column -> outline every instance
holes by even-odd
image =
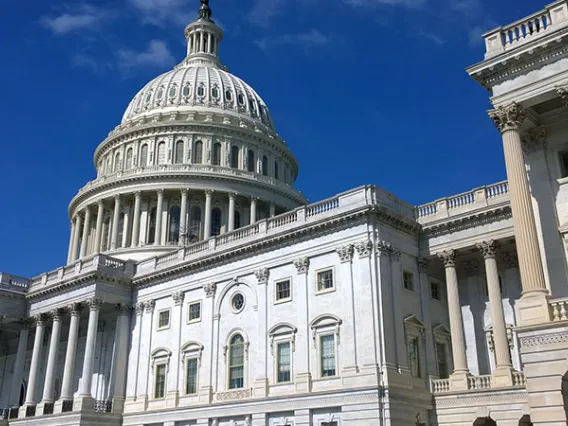
[[[340,290],[344,309],[342,333],[346,340],[352,342],[352,345],[340,345],[339,348],[343,366],[341,375],[343,377],[356,375],[358,371],[358,352],[359,348],[358,341],[359,337],[356,330],[355,313],[355,297],[353,285],[353,265],[354,245],[349,244],[335,248],[341,264],[336,267],[337,275],[337,281],[341,283]]]
[[[229,192],[229,202],[228,223],[228,230],[229,232],[234,231],[235,227],[234,228],[235,222],[235,202],[236,194],[231,192],[230,194]]]
[[[300,290],[297,295],[297,313],[298,335],[296,339],[296,349],[295,353],[299,355],[295,357],[296,365],[295,372],[295,390],[298,392],[311,392],[312,386],[312,378],[310,370],[311,343],[311,331],[309,325],[310,321],[309,306],[309,298],[308,277],[310,262],[309,257],[303,257],[292,261],[297,271],[297,283],[299,284],[294,287]]]
[[[219,322],[219,315],[214,315],[215,295],[217,287],[216,283],[211,282],[203,284],[203,288],[205,295],[202,305],[202,317],[211,319],[204,322],[203,326],[203,336],[213,342],[215,338],[216,327]],[[212,402],[213,388],[215,378],[214,371],[217,367],[217,363],[215,360],[215,349],[211,347],[205,349],[205,353],[203,354],[204,362],[208,362],[211,367],[207,373],[199,376],[199,402],[202,404],[209,404]]]
[[[47,362],[42,400],[40,405],[38,408],[38,415],[43,415],[45,404],[51,404],[54,402],[53,397],[55,370],[57,366],[59,351],[61,324],[61,313],[59,309],[56,309],[51,312],[52,320],[52,328]],[[52,408],[51,413],[45,413],[50,415],[53,411]]]
[[[276,207],[274,203],[272,201],[269,205],[269,215],[270,217],[274,217],[276,214]]]
[[[120,195],[114,195],[114,210],[112,227],[111,236],[111,244],[110,248],[113,250],[119,247],[118,242],[118,237],[120,222]]]
[[[77,214],[75,220],[75,224],[73,238],[72,251],[70,259],[70,262],[74,262],[77,258],[78,254],[79,241],[81,233],[82,225],[82,216],[79,214]]]
[[[136,190],[135,194],[135,200],[133,214],[133,225],[132,230],[131,247],[138,247],[139,243],[140,221],[141,197],[141,192]]]
[[[101,248],[102,232],[103,228],[104,206],[103,200],[99,200],[98,203],[97,221],[96,223],[95,238],[94,253],[99,253]]]
[[[495,360],[496,365],[494,373],[494,386],[512,386],[512,366],[507,335],[501,295],[497,263],[496,258],[497,245],[495,241],[487,241],[478,244],[477,248],[481,251],[484,258],[487,281],[487,286],[491,311]]]
[[[71,257],[72,259],[72,251],[74,238],[75,230],[75,224],[73,220],[71,222],[70,237],[68,249],[67,265],[68,264],[72,262]]]
[[[546,322],[550,320],[550,314],[546,297],[548,293],[544,279],[543,268],[538,241],[531,196],[521,142],[520,128],[525,119],[525,113],[521,105],[513,103],[507,106],[490,111],[489,115],[502,135],[513,219],[514,223],[515,239],[519,261],[522,286],[523,290],[521,300],[517,306],[521,326]]]
[[[112,413],[122,413],[123,411],[126,393],[126,384],[128,361],[129,322],[129,315],[132,310],[131,307],[123,304],[118,304],[116,308],[118,312],[115,335],[116,348],[114,364],[114,395],[112,401]]]
[[[253,386],[253,394],[255,398],[259,397],[264,398],[268,396],[269,381],[268,364],[268,357],[271,352],[268,343],[268,313],[267,309],[268,293],[268,284],[270,272],[268,268],[262,268],[255,271],[255,276],[258,283],[258,315],[257,334],[256,338],[257,344],[257,354],[260,354],[255,367],[256,375]]]
[[[449,250],[443,252],[438,255],[444,265],[446,278],[448,306],[452,344],[454,371],[451,378],[451,385],[452,390],[466,390],[468,387],[467,380],[468,370],[466,358],[465,337],[462,322],[461,306],[459,297],[458,282],[455,260],[455,250]]]
[[[22,327],[19,338],[15,363],[11,387],[10,399],[9,403],[10,407],[18,407],[24,364],[26,356],[29,333],[29,320],[26,319],[21,321]]]
[[[162,217],[163,211],[164,191],[161,189],[157,191],[157,199],[156,218],[156,222],[154,242],[155,245],[161,245],[162,229]]]
[[[94,401],[91,394],[92,373],[93,369],[96,338],[99,312],[102,301],[97,298],[92,298],[86,301],[89,308],[89,316],[87,334],[84,359],[78,397],[76,401],[74,401],[73,411],[81,411],[85,409],[94,410]]]
[[[182,368],[170,368],[168,374],[168,391],[166,395],[166,405],[173,408],[177,407],[179,403],[180,387],[180,371],[184,371],[184,364],[180,362],[181,333],[183,325],[183,307],[185,295],[183,291],[172,293],[172,297],[174,302],[174,307],[172,310],[171,323],[173,334],[171,340],[171,347],[172,353],[170,361],[171,365],[180,365]]]
[[[428,269],[429,263],[427,259],[423,258],[419,258],[417,261],[419,276],[419,288],[420,292],[421,314],[423,322],[424,322],[425,330],[432,330],[431,307],[431,295],[430,280],[428,274]],[[426,331],[425,336],[425,353],[429,355],[425,358],[426,372],[428,378],[433,376],[438,377],[438,371],[434,356],[435,352],[435,349],[433,333]]]
[[[30,366],[30,370],[26,395],[25,402],[21,409],[19,417],[25,417],[26,407],[29,406],[35,406],[35,391],[39,366],[41,355],[44,332],[44,319],[42,315],[38,315],[34,318],[36,323],[36,329],[32,354]]]
[[[188,189],[182,189],[181,194],[180,220],[179,233],[179,245],[182,245],[186,244],[187,226],[187,216],[188,194]]]
[[[66,352],[60,400],[58,402],[55,412],[61,412],[63,401],[73,401],[73,383],[78,336],[80,317],[80,306],[77,302],[67,307],[70,317],[69,333]]]
[[[205,207],[204,230],[204,239],[208,239],[211,235],[211,226],[212,204],[212,197],[213,191],[209,190],[206,190],[205,193],[206,198]]]
[[[257,219],[257,204],[258,198],[254,197],[251,198],[250,209],[250,224],[252,224],[256,223]]]
[[[82,236],[80,251],[80,258],[84,258],[87,254],[88,244],[88,238],[91,226],[90,221],[91,223],[91,210],[88,206],[85,210],[85,221],[83,229]]]

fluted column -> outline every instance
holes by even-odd
[[[70,320],[69,333],[65,359],[64,370],[62,382],[62,386],[60,400],[73,400],[73,391],[72,386],[73,382],[77,349],[80,315],[80,304],[75,303],[68,306],[68,311],[70,315]]]
[[[32,406],[36,404],[35,398],[35,394],[39,364],[41,357],[42,348],[44,333],[44,319],[42,315],[38,315],[35,317],[36,327],[32,356],[30,364],[30,370],[24,407],[23,407],[25,411],[25,406],[32,405]]]
[[[111,245],[110,247],[112,251],[118,247],[118,237],[120,222],[120,208],[121,204],[120,195],[115,195],[114,200],[114,210],[112,227],[111,236]]]
[[[254,197],[251,198],[250,209],[250,224],[252,224],[256,223],[257,219],[257,204],[258,198]]]
[[[187,234],[187,216],[188,194],[188,189],[182,189],[181,192],[180,220],[179,232],[179,236],[178,240],[180,245],[184,245],[186,243],[185,238]]]
[[[452,344],[452,349],[454,365],[454,371],[453,375],[462,376],[469,374],[467,365],[466,354],[465,340],[458,286],[458,281],[455,260],[455,250],[449,250],[443,252],[438,255],[440,259],[444,264],[447,289],[447,299],[449,315]],[[454,382],[452,380],[453,389],[467,389],[467,381],[458,379]]]
[[[91,223],[91,210],[88,206],[85,210],[85,222],[83,228],[81,244],[80,251],[80,258],[87,256],[88,243],[88,239],[90,231]]]
[[[75,230],[75,223],[72,219],[70,225],[70,236],[68,250],[67,264],[71,263],[72,261],[72,253],[73,245]]]
[[[512,385],[512,381],[511,372],[512,366],[506,329],[506,325],[502,303],[497,263],[496,258],[497,245],[495,241],[487,241],[478,244],[477,247],[482,253],[485,263],[487,286],[491,311],[494,349],[496,366],[494,374],[496,378],[496,386],[507,386]]]
[[[30,321],[26,319],[21,321],[22,327],[19,338],[12,380],[10,398],[9,403],[10,407],[18,407],[20,394],[20,390],[22,379],[24,364],[26,357],[29,333],[29,327]]]
[[[94,253],[99,253],[101,249],[102,231],[103,227],[104,209],[104,205],[103,200],[99,200],[97,204],[98,204],[97,219],[95,232],[95,236]]]
[[[133,224],[132,228],[131,247],[138,247],[139,243],[140,221],[141,197],[141,192],[136,190],[135,194],[135,198],[133,214]]]
[[[506,107],[502,107],[489,112],[489,115],[502,134],[510,197],[514,223],[515,239],[519,261],[522,289],[522,298],[536,298],[529,302],[529,306],[519,307],[521,323],[537,323],[551,320],[546,300],[547,290],[544,277],[531,196],[522,147],[520,128],[525,119],[525,113],[521,105],[513,103]]]
[[[52,318],[52,328],[47,363],[43,394],[42,403],[50,403],[54,402],[53,399],[54,381],[55,377],[55,370],[57,365],[60,341],[61,321],[61,313],[59,309],[56,309],[51,312]]]
[[[211,234],[211,227],[212,205],[212,197],[213,191],[209,190],[206,190],[205,193],[206,198],[205,207],[204,230],[204,239],[210,238]]]
[[[82,218],[81,214],[77,214],[75,220],[75,227],[74,231],[72,247],[72,251],[70,259],[70,262],[75,262],[73,261],[77,260],[78,254],[79,242],[81,234],[82,226]]]
[[[154,244],[159,245],[161,244],[162,230],[162,218],[163,210],[164,192],[161,188],[157,192],[157,196],[156,219],[156,223],[154,240]]]
[[[230,194],[229,192],[229,202],[228,223],[228,230],[229,232],[234,231],[235,227],[235,204],[236,194],[231,192]]]
[[[114,378],[114,392],[112,410],[116,413],[122,413],[124,404],[126,391],[126,381],[128,357],[129,327],[129,315],[132,310],[130,306],[120,304],[116,306],[118,313],[115,335],[116,348]]]

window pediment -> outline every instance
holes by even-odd
[[[317,335],[331,331],[335,334],[336,344],[340,344],[340,338],[339,333],[342,320],[334,315],[330,314],[322,314],[314,319],[310,324],[310,327],[312,331],[312,338],[314,347],[317,347]]]
[[[404,319],[404,326],[407,334],[413,336],[419,336],[423,334],[425,327],[422,321],[420,321],[415,315],[410,315]]]
[[[297,328],[292,325],[288,323],[278,323],[271,328],[268,333],[270,338],[270,342],[271,352],[273,356],[274,354],[275,341],[289,341],[291,344],[291,349],[293,353],[295,350],[295,336],[297,332]]]
[[[169,364],[172,353],[169,349],[162,347],[156,349],[151,353],[152,365],[153,366],[156,364],[164,364],[164,362],[167,366],[167,370],[169,371]]]

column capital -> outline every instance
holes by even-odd
[[[103,199],[99,199],[97,202],[97,205],[100,206],[104,206],[104,201]]]
[[[506,106],[502,106],[496,109],[491,110],[488,112],[489,116],[493,121],[498,130],[502,133],[509,130],[518,130],[522,125],[526,117],[524,107],[514,102]]]
[[[211,197],[213,195],[214,191],[209,189],[207,189],[203,192],[205,192],[206,197]]]
[[[495,258],[498,246],[497,242],[493,240],[491,240],[487,241],[481,242],[476,245],[477,249],[480,250],[485,260],[486,259],[491,258]]]
[[[387,242],[379,240],[376,243],[377,253],[379,256],[390,255],[392,248],[391,244]]]
[[[336,248],[336,252],[338,255],[341,263],[346,263],[351,261],[353,257],[354,252],[354,248],[352,244],[349,244],[344,246]]]
[[[66,308],[68,313],[72,316],[79,316],[81,311],[82,307],[80,303],[72,303],[66,306]]]
[[[134,193],[135,199],[141,199],[142,195],[142,192],[140,191],[135,191]]]
[[[253,196],[254,197],[250,197],[251,203],[255,203],[259,201],[259,197]]]
[[[451,267],[455,267],[456,265],[455,261],[456,255],[456,254],[455,250],[451,249],[452,250],[446,250],[440,253],[438,253],[438,257],[442,262],[443,263],[445,268]]]
[[[428,272],[429,260],[421,257],[422,258],[419,258],[417,262],[418,266],[418,272],[421,273],[426,273]]]
[[[209,283],[207,283],[203,285],[203,288],[205,292],[207,298],[209,298],[214,297],[217,288],[217,284],[213,282]]]
[[[522,146],[523,150],[527,155],[538,151],[546,148],[547,144],[546,137],[546,128],[543,126],[538,126],[527,131],[521,136]]]
[[[85,303],[89,306],[90,311],[99,311],[103,301],[99,298],[94,297],[92,298],[87,299]]]
[[[29,317],[27,318],[21,318],[18,322],[22,329],[29,329],[33,323],[34,322],[33,318],[29,318]]]
[[[260,269],[255,271],[255,275],[259,284],[265,284],[268,282],[269,276],[269,269],[267,268],[262,268]]]
[[[150,313],[154,311],[155,305],[155,300],[153,299],[151,299],[145,302],[145,311],[148,313]]]
[[[133,308],[129,305],[125,304],[118,303],[120,304],[116,304],[115,308],[119,315],[124,315],[129,313],[132,309]]]
[[[143,302],[137,302],[135,306],[136,314],[138,315],[142,315],[143,312],[145,307],[145,303]]]
[[[559,96],[564,102],[568,107],[568,86],[565,87],[563,87],[557,88],[557,92]]]
[[[304,257],[294,260],[293,262],[298,274],[307,274],[308,272],[310,262],[308,257]]]
[[[179,306],[179,305],[183,304],[183,302],[185,297],[185,293],[182,291],[177,291],[179,292],[174,292],[172,295],[172,297],[174,301],[175,306]]]
[[[229,197],[230,199],[234,199],[236,198],[238,194],[235,192],[229,192]]]
[[[181,188],[181,192],[180,190],[182,196],[187,196],[189,192],[189,190],[185,188],[183,188],[182,190]]]
[[[43,314],[37,314],[32,317],[34,322],[35,322],[36,327],[45,325],[46,320],[46,316]]]
[[[121,195],[122,194],[115,194],[113,197],[113,199],[116,201],[114,202],[120,201]]]
[[[52,320],[52,321],[57,322],[55,321],[59,322],[61,321],[61,317],[63,313],[63,310],[60,308],[56,308],[50,311],[50,316]]]
[[[158,196],[163,196],[164,192],[164,189],[161,188],[156,191]]]
[[[371,240],[370,239],[359,242],[355,246],[355,250],[357,251],[359,258],[363,258],[370,257],[372,253],[373,244]]]

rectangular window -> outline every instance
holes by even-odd
[[[436,343],[436,350],[438,366],[438,374],[441,379],[449,378],[449,374],[447,362],[447,356],[446,345],[443,343]]]
[[[333,270],[332,269],[328,269],[328,270],[318,272],[317,275],[317,285],[318,291],[322,291],[329,290],[334,288],[333,274]]]
[[[229,389],[238,389],[244,387],[244,344],[239,344],[231,347],[230,352],[229,385]]]
[[[276,285],[276,299],[277,301],[281,301],[286,300],[291,298],[291,289],[290,280],[282,280],[284,281],[277,282]]]
[[[335,342],[334,335],[326,335],[320,337],[321,351],[321,373],[322,377],[330,377],[336,375],[336,367],[335,346]]]
[[[290,342],[278,344],[277,349],[277,364],[278,370],[277,375],[277,380],[279,383],[284,382],[290,382],[291,370],[290,347]]]
[[[432,299],[439,300],[441,300],[441,291],[440,284],[437,282],[431,281],[430,283],[431,295]]]
[[[165,396],[166,372],[166,364],[159,364],[155,366],[155,378],[154,397],[155,399],[164,398]]]
[[[559,154],[560,157],[562,178],[567,177],[568,177],[568,151]]]
[[[419,337],[413,337],[409,340],[408,347],[408,352],[411,375],[414,377],[421,377],[420,364],[419,341]]]
[[[201,316],[201,302],[194,302],[196,303],[191,303],[189,304],[188,315],[188,321],[191,322],[199,321]]]
[[[332,422],[323,422],[322,421],[321,426],[338,426],[338,422],[334,421]]]
[[[403,271],[403,284],[405,289],[409,290],[414,291],[414,278],[412,273],[407,271]]]
[[[197,380],[198,362],[198,358],[189,358],[186,363],[186,394],[193,394],[197,393]]]
[[[158,328],[161,329],[169,327],[170,319],[170,311],[168,310],[164,310],[159,312],[158,323]]]

